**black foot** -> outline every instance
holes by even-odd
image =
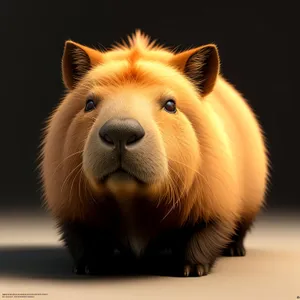
[[[232,257],[237,256],[244,256],[246,255],[246,251],[244,245],[241,243],[235,243],[228,245],[228,246],[225,250],[224,248],[222,255],[224,256],[228,256]]]
[[[207,275],[210,271],[211,270],[211,266],[208,264],[188,264],[184,266],[183,275],[185,277],[189,277],[194,276],[199,277]]]
[[[72,267],[72,272],[77,275],[84,275],[86,274],[85,270],[85,266],[81,266],[75,265]]]
[[[108,264],[106,263],[101,264],[99,263],[91,262],[87,263],[85,262],[81,262],[79,263],[75,263],[72,270],[74,274],[79,275],[97,275],[106,274],[110,273],[110,268]]]

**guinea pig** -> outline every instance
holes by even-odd
[[[43,133],[40,167],[44,202],[49,212],[57,222],[60,236],[74,261],[74,272],[78,274],[89,274],[110,264],[117,249],[119,253],[126,253],[138,259],[170,248],[174,269],[181,276],[201,276],[209,274],[219,256],[245,256],[244,239],[258,213],[264,206],[269,178],[269,163],[265,135],[251,107],[235,88],[221,75],[219,53],[216,45],[208,44],[179,52],[158,44],[138,30],[125,42],[113,45],[109,50],[100,50],[82,45],[70,40],[66,41],[62,61],[62,76],[67,92],[47,121]]]

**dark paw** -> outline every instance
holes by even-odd
[[[207,275],[210,271],[211,270],[211,266],[208,264],[188,264],[184,266],[184,268],[183,273],[184,277],[188,277],[195,276],[199,277]]]
[[[81,265],[74,265],[72,268],[72,272],[77,275],[84,275],[86,274],[85,270],[85,266]]]
[[[240,244],[234,243],[236,244],[231,244],[225,249],[224,250],[222,254],[224,256],[228,256],[232,257],[237,256],[244,256],[246,255],[246,251],[244,246],[242,245],[244,244]]]

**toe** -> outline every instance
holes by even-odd
[[[184,268],[184,276],[187,277],[190,275],[191,271],[191,266],[190,265],[186,265]]]
[[[90,275],[91,273],[91,271],[88,265],[86,265],[85,268],[85,273],[86,275]]]
[[[242,246],[240,248],[239,246],[236,250],[237,254],[237,256],[245,256],[246,252],[244,247]]]
[[[86,273],[85,272],[83,268],[79,266],[74,265],[72,269],[72,272],[77,275],[81,275]]]
[[[231,244],[233,245],[229,245],[226,249],[225,248],[222,255],[225,256],[229,256],[233,257],[238,256],[244,256],[246,255],[246,251],[243,245],[241,244]]]
[[[197,274],[199,277],[203,276],[204,272],[204,268],[203,265],[198,265],[196,266]]]
[[[185,265],[184,270],[184,276],[187,277],[193,276],[197,276],[199,277],[204,276],[208,274],[210,270],[210,268],[209,264],[188,264],[190,265]]]
[[[199,277],[207,275],[209,273],[209,269],[210,269],[208,264],[200,264],[196,266],[197,274]]]

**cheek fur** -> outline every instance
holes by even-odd
[[[188,120],[182,113],[168,122],[164,122],[164,125],[160,129],[166,153],[168,159],[169,173],[171,177],[171,181],[178,183],[183,191],[188,191],[192,185],[196,174],[200,164],[200,151],[196,133]]]

